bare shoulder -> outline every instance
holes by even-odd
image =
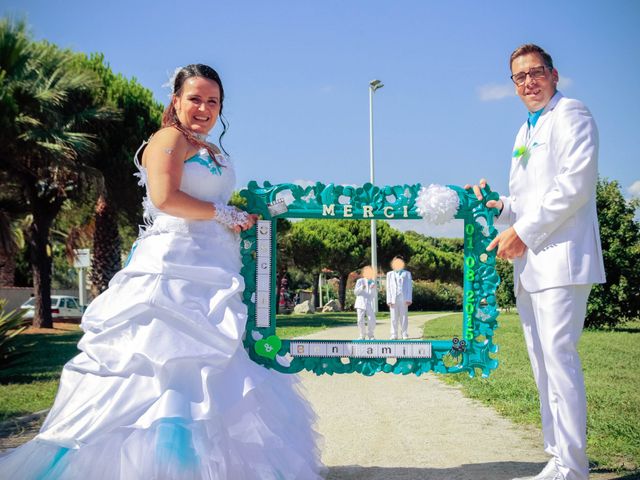
[[[184,158],[190,146],[182,133],[172,127],[165,127],[154,134],[150,140],[148,145],[144,152],[142,160],[145,167],[149,157],[164,156],[168,155],[180,159]]]
[[[149,147],[156,147],[160,146],[164,148],[169,147],[178,148],[182,148],[186,150],[188,146],[188,142],[182,133],[173,127],[164,127],[154,134],[149,143]]]

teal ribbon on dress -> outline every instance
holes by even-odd
[[[125,262],[124,267],[128,266],[137,247],[137,242],[134,242],[131,249]]]
[[[211,158],[208,153],[203,153],[199,152],[188,159],[184,162],[185,164],[190,163],[197,163],[208,168],[211,173],[215,175],[222,175],[222,168],[214,162]]]
[[[158,460],[165,461],[171,463],[176,463],[184,468],[192,468],[198,465],[199,461],[195,450],[193,446],[192,434],[185,420],[181,418],[164,418],[157,424],[156,453]]]
[[[36,477],[37,480],[56,480],[61,477],[56,473],[55,475],[53,472],[55,468],[59,465],[61,461],[70,450],[69,448],[64,447],[60,447],[56,453],[50,464],[45,471]]]

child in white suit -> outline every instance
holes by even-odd
[[[391,266],[393,270],[387,273],[386,293],[387,301],[390,311],[391,328],[390,329],[390,337],[393,341],[400,336],[404,339],[409,338],[408,331],[408,307],[412,302],[412,280],[411,273],[404,269],[405,264],[402,256],[395,256],[391,263]],[[398,324],[400,328],[400,335],[398,332]]]
[[[373,272],[370,266],[363,269],[363,277],[357,280],[354,290],[356,298],[354,307],[357,313],[357,319],[360,335],[358,340],[370,339],[374,339],[374,334],[376,321],[375,308],[375,302],[377,302],[377,289],[375,281],[373,279]],[[368,320],[365,326],[365,315]]]

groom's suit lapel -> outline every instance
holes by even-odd
[[[547,142],[546,135],[544,132],[548,132],[547,127],[553,115],[553,111],[560,100],[563,96],[559,91],[552,98],[544,109],[535,126],[528,132],[529,129],[527,120],[522,125],[516,137],[516,141],[514,145],[514,150],[522,146],[526,146],[530,154],[532,150]],[[520,158],[516,157],[512,157],[512,168],[511,175],[513,176],[520,167],[523,172],[527,170],[526,166],[527,162],[522,162]]]
[[[529,143],[530,145],[534,143],[538,134],[542,131],[543,127],[551,118],[553,114],[553,111],[559,101],[563,96],[560,92],[556,92],[556,93],[545,107],[540,117],[531,131],[530,136]],[[526,135],[526,128],[524,132]],[[526,122],[524,126],[527,126]]]

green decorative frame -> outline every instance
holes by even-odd
[[[239,194],[247,200],[247,211],[262,216],[257,225],[241,234],[242,275],[245,281],[243,300],[249,309],[244,344],[254,362],[283,373],[296,373],[304,369],[320,374],[353,373],[372,375],[378,372],[419,375],[429,371],[440,373],[457,373],[465,371],[472,377],[478,371],[486,378],[498,365],[498,360],[490,356],[499,350],[493,340],[498,314],[495,292],[500,280],[495,267],[495,250],[486,253],[486,248],[497,233],[492,221],[498,212],[485,206],[486,200],[499,198],[488,186],[483,191],[485,201],[479,201],[473,193],[456,186],[447,186],[458,194],[460,204],[455,218],[464,220],[464,250],[463,319],[461,336],[451,340],[333,341],[282,339],[276,336],[276,281],[276,218],[373,219],[422,219],[416,208],[416,200],[421,188],[421,184],[378,187],[368,183],[358,187],[318,183],[307,187],[294,184],[272,184],[266,181],[262,187],[253,181]]]

